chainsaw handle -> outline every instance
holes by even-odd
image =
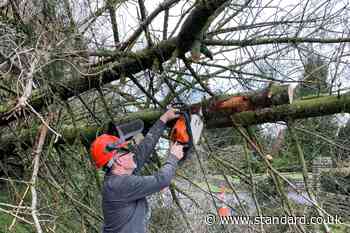
[[[172,108],[178,109],[182,109],[186,107],[187,105],[183,103],[177,102],[170,105]]]

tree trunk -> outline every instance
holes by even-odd
[[[206,128],[215,128],[232,127],[233,123],[245,126],[282,121],[287,121],[293,119],[298,119],[311,117],[315,117],[339,113],[350,112],[350,92],[339,96],[327,96],[294,101],[292,104],[272,105],[269,107],[259,108],[259,106],[254,106],[256,110],[251,110],[240,112],[235,112],[228,108],[220,110],[210,107],[213,106],[221,106],[218,103],[226,102],[222,100],[217,101],[206,101],[192,105],[191,108],[195,110],[201,105],[204,111],[204,122]],[[79,134],[84,143],[89,143],[100,133],[107,129],[107,124],[103,127],[99,127],[92,125],[79,126],[76,128],[70,125],[64,127],[60,133],[64,136],[60,142],[73,143]],[[132,120],[139,119],[144,121],[146,127],[150,127],[161,115],[163,111],[149,110],[127,114],[128,115],[115,119],[115,123],[119,123],[128,122]],[[36,129],[24,132],[20,137],[15,138],[12,136],[4,136],[1,138],[0,151],[5,152],[12,149],[16,141],[20,141],[22,145],[31,145],[31,140]],[[249,95],[245,95],[246,99],[249,99]],[[261,95],[264,100],[265,95]],[[255,93],[254,97],[258,96]],[[231,99],[226,97],[225,99]]]

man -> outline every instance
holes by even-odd
[[[106,173],[102,193],[103,198],[102,204],[104,219],[103,233],[144,233],[146,230],[146,217],[148,213],[148,205],[146,200],[146,196],[155,193],[168,186],[175,173],[177,163],[183,156],[183,146],[176,143],[171,145],[168,157],[165,163],[158,173],[151,176],[141,176],[137,175],[143,166],[146,160],[148,160],[163,131],[167,122],[178,117],[174,110],[170,109],[162,115],[158,121],[151,128],[141,143],[132,150],[129,149],[128,142],[122,144],[112,151],[106,151],[106,147],[111,143],[117,143],[118,138],[111,135],[102,135],[95,140],[91,146],[91,153],[97,167],[104,167],[108,170]]]

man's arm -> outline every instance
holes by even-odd
[[[135,152],[135,158],[137,166],[137,167],[134,172],[135,173],[139,172],[142,168],[144,164],[150,156],[161,135],[164,130],[166,125],[165,124],[170,120],[177,118],[179,116],[175,113],[174,109],[169,109],[168,111],[163,114],[160,118],[151,128],[148,132],[145,137],[141,142],[135,149],[134,154]]]
[[[165,128],[165,124],[162,120],[158,120],[151,128],[148,132],[143,140],[136,147],[134,152],[135,154],[135,158],[137,166],[137,167],[133,173],[137,173],[142,168],[144,164],[150,156],[153,150]]]
[[[158,192],[162,189],[170,185],[171,180],[174,176],[178,161],[183,158],[183,146],[176,143],[171,145],[169,155],[165,163],[158,173],[154,175],[150,176],[133,176],[135,175],[125,177],[125,179],[122,184],[125,189],[122,190],[120,194],[120,187],[112,186],[119,190],[120,196],[124,201],[133,201],[144,197],[156,192]]]
[[[173,155],[169,155],[168,159],[159,172],[151,176],[136,176],[134,175],[126,177],[122,184],[125,188],[122,192],[120,197],[125,201],[133,201],[147,196],[154,193],[158,192],[162,189],[170,185],[172,177],[174,177],[178,161],[178,159]]]

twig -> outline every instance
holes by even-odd
[[[196,156],[196,160],[197,159],[201,170],[207,187],[212,200],[214,206],[218,216],[220,216],[218,207],[215,201],[214,196],[210,187],[207,177],[205,173],[205,170],[201,160],[198,152],[196,148],[194,147],[193,146],[193,151]],[[221,225],[222,229],[225,230],[227,230],[226,229],[225,225]],[[212,153],[212,151],[209,152]]]
[[[142,32],[145,26],[149,25],[158,14],[164,10],[168,9],[174,4],[180,1],[178,0],[167,0],[159,5],[143,22],[141,22],[139,26],[135,31],[126,41],[123,45],[122,44],[121,50],[125,50],[126,48],[130,48],[130,47],[136,40]]]
[[[150,99],[152,100],[152,101],[155,105],[159,105],[162,108],[164,108],[162,104],[153,96],[148,92],[145,89],[137,80],[132,74],[129,74],[128,76],[133,83]]]
[[[168,27],[169,15],[169,9],[166,9],[164,13],[164,17],[163,28],[163,40],[167,40]]]
[[[241,134],[255,151],[256,151],[263,160],[272,173],[279,177],[287,183],[297,194],[301,196],[311,204],[324,213],[328,216],[332,216],[329,213],[322,208],[316,203],[312,200],[299,191],[296,186],[292,183],[285,177],[279,173],[276,169],[272,167],[271,163],[269,162],[265,156],[261,151],[255,144],[242,130],[240,126],[236,124],[233,118],[232,117],[233,123],[238,130]]]
[[[195,233],[194,232],[190,223],[190,222],[187,217],[186,213],[182,207],[180,202],[175,192],[174,186],[170,185],[169,189],[171,193],[172,197],[180,211],[185,221],[185,222],[189,229],[191,233]]]
[[[1,203],[0,201],[0,206],[3,206],[12,208],[16,209],[14,208],[23,209],[30,209],[30,207],[24,206],[17,205],[19,206],[17,206],[5,203]]]
[[[350,148],[333,141],[333,140],[319,134],[303,128],[298,128],[300,127],[293,126],[295,130],[303,132],[314,136],[321,139],[322,140],[323,140],[331,145],[332,145],[347,151],[350,151]]]
[[[119,43],[119,35],[117,22],[116,18],[115,7],[113,5],[111,0],[108,0],[106,4],[108,9],[111,21],[112,28],[114,40],[115,45],[116,47]]]
[[[259,204],[257,199],[256,192],[256,186],[253,177],[253,173],[251,165],[251,163],[248,152],[247,147],[247,142],[245,142],[244,145],[244,151],[245,157],[248,167],[250,179],[252,185],[251,186],[252,198],[253,196],[254,203],[256,207],[257,213],[260,216],[262,216],[262,212]],[[260,228],[261,232],[265,232],[263,225],[264,224],[260,224]]]
[[[349,37],[339,38],[316,38],[296,37],[279,37],[275,38],[261,38],[257,39],[239,40],[205,40],[202,42],[206,45],[219,46],[238,46],[242,47],[258,45],[275,44],[287,43],[292,44],[292,43],[296,44],[301,43],[326,43],[324,44],[339,43],[350,42],[350,38]]]
[[[214,196],[212,192],[209,186],[208,190],[206,190],[198,184],[193,181],[194,180],[184,175],[177,171],[176,174],[176,176],[181,178],[186,181],[190,184],[192,185],[199,190],[208,195],[212,195],[213,199],[219,201],[232,209],[234,209],[234,206],[233,206],[229,203],[227,201],[223,201],[218,197],[215,194]],[[209,209],[208,211],[210,211]]]
[[[138,0],[139,6],[140,7],[141,19],[142,22],[146,20],[146,8],[143,0]],[[148,44],[149,47],[153,47],[153,43],[151,38],[149,30],[147,25],[143,25],[143,29],[145,34],[145,36],[147,40]]]
[[[288,216],[295,216],[293,209],[290,203],[287,195],[282,185],[280,177],[275,173],[271,172],[271,169],[267,171],[270,172],[271,177],[279,195],[282,205],[282,207],[285,212]],[[247,128],[248,137],[255,146],[259,151],[261,155],[265,158],[264,163],[265,161],[265,165],[270,165],[272,168],[272,166],[268,160],[268,158],[264,152],[264,151],[261,144],[258,140],[256,136],[252,131],[250,128]],[[291,229],[291,231],[293,227],[297,233],[299,229],[300,231],[301,232],[306,233],[304,227],[300,224],[295,225],[288,225]],[[242,130],[238,131],[243,135],[243,131]],[[245,138],[246,140],[247,142],[247,138]]]
[[[61,136],[62,138],[62,135],[58,133],[52,128],[50,127],[48,123],[46,123],[44,119],[30,104],[26,102],[27,106],[31,109],[34,114],[38,116],[41,121],[50,131],[56,135],[56,137],[55,141],[57,141]]]
[[[87,110],[91,116],[98,125],[102,125],[102,122],[96,114],[90,109],[88,105],[83,99],[80,95],[77,95],[77,97],[79,100]]]
[[[17,208],[16,209],[16,214],[14,215],[17,215],[19,211],[19,209],[20,209],[25,197],[26,197],[27,193],[28,193],[29,189],[30,186],[28,185],[23,195],[23,197],[22,197],[20,202],[19,203]],[[9,228],[9,231],[11,231],[14,226],[16,222],[16,219],[18,218],[15,217],[12,222]]]
[[[10,211],[0,208],[0,212],[3,212],[10,215],[15,216],[13,217],[17,218],[26,223],[32,225],[33,223],[27,220],[26,219],[15,214]]]
[[[85,29],[83,29],[84,31],[87,30],[92,23],[97,20],[97,18],[103,14],[111,5],[112,0],[111,2],[107,2],[105,5],[100,8],[99,8],[94,12],[92,13],[84,19],[78,24],[78,29],[86,24],[88,24]],[[119,2],[120,6],[124,1],[113,1],[117,3],[113,5],[117,5]]]
[[[15,182],[19,183],[30,184],[30,182],[19,180],[10,179],[4,178],[0,178],[0,180],[11,182]]]
[[[16,92],[1,84],[0,85],[0,89],[2,89],[14,95],[18,94]]]
[[[212,96],[215,96],[215,94],[202,82],[200,78],[196,73],[191,66],[191,65],[188,59],[184,56],[183,55],[182,59],[186,67],[190,72],[191,74],[196,80],[205,91]]]
[[[308,173],[306,164],[303,151],[300,144],[294,129],[293,122],[289,124],[288,123],[288,127],[290,134],[291,132],[291,136],[297,147],[298,154],[300,165],[301,163],[302,169],[303,177],[306,191],[310,199],[314,201],[314,202],[318,204],[316,197],[315,199],[315,194],[311,191],[311,187],[308,181]],[[323,221],[322,220],[322,224],[326,232],[331,232],[329,227],[327,223]],[[324,213],[322,212],[317,208],[316,209],[317,211],[320,216],[324,217]]]

